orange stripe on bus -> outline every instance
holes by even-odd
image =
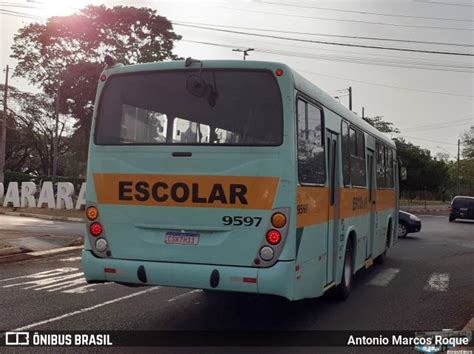
[[[297,227],[302,227],[324,223],[334,219],[334,208],[329,208],[329,189],[326,187],[311,187],[297,186]],[[348,218],[366,215],[370,212],[369,191],[365,188],[339,188],[340,199],[339,204],[339,212],[340,218]],[[378,212],[395,207],[395,191],[389,189],[385,190],[376,190],[376,211]]]
[[[328,202],[329,194],[329,189],[326,187],[311,187],[297,186],[297,227],[300,227],[327,222],[329,218]]]
[[[97,199],[99,204],[162,206],[218,208],[259,209],[265,210],[272,209],[279,181],[279,177],[217,176],[163,175],[143,174],[105,174],[93,174]]]

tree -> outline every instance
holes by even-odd
[[[428,149],[423,149],[411,143],[407,142],[402,138],[394,139],[397,147],[397,153],[399,161],[407,168],[407,179],[399,182],[401,191],[406,193],[412,198],[419,196],[421,192],[429,191],[444,200],[447,194],[449,183],[448,165],[446,161],[436,159],[432,157]]]
[[[399,129],[394,127],[392,122],[388,122],[383,120],[383,116],[376,116],[374,117],[364,117],[363,119],[370,124],[380,131],[384,133],[395,134],[399,134],[400,130]]]
[[[28,173],[30,174],[47,176],[51,174],[52,168],[52,151],[54,132],[54,102],[44,94],[33,94],[21,91],[11,86],[9,88],[9,107],[7,125],[8,132],[6,146],[6,169],[12,171]],[[68,126],[66,117],[63,116],[59,122],[59,133],[58,150],[60,154],[65,154],[69,149],[65,136],[70,135],[72,127]],[[4,86],[0,84],[0,92],[4,91]]]
[[[98,77],[104,66],[103,62],[105,54],[110,54],[123,64],[130,64],[177,59],[176,55],[172,53],[174,42],[182,38],[173,31],[172,25],[165,17],[159,16],[155,10],[148,8],[139,8],[124,6],[118,6],[111,8],[91,5],[73,15],[49,18],[45,24],[34,23],[21,28],[14,37],[13,52],[12,57],[19,60],[13,75],[24,77],[32,84],[39,87],[51,99],[60,98],[60,113],[69,114],[76,120],[74,133],[72,139],[79,150],[78,157],[85,162],[87,151],[87,145]]]
[[[465,132],[464,133],[462,137],[463,151],[463,157],[466,159],[473,159],[474,161],[474,125],[470,127],[470,129]]]

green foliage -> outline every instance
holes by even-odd
[[[17,172],[9,171],[5,171],[5,181],[4,185],[6,190],[10,182],[17,182],[21,188],[21,182],[29,182],[29,181],[33,182],[37,185],[42,185],[42,183],[48,181],[52,181],[52,176],[34,176],[30,174],[26,173]],[[77,192],[79,191],[83,182],[85,182],[85,179],[76,177],[57,176],[56,181],[59,182],[69,182],[73,184]]]
[[[53,102],[49,97],[42,93],[34,94],[21,91],[10,85],[8,98],[10,107],[7,122],[6,163],[6,170],[17,171],[34,175],[46,175],[51,174],[52,168],[52,151],[54,135],[55,120],[53,106]],[[67,117],[62,116],[59,122],[59,133],[58,150],[60,155],[67,154],[69,148],[67,144],[69,138],[63,137],[71,134],[71,125],[67,125]],[[0,84],[0,92],[3,92],[4,87]]]
[[[375,117],[364,117],[363,119],[370,124],[380,131],[384,133],[391,133],[396,134],[401,133],[399,129],[394,127],[392,122],[388,122],[383,120],[383,116],[377,116]]]
[[[123,64],[130,64],[177,59],[172,50],[175,42],[182,37],[174,33],[171,22],[159,15],[154,9],[119,6],[111,8],[90,5],[73,15],[49,18],[45,24],[34,23],[21,28],[14,37],[13,52],[12,57],[18,60],[18,64],[15,68],[14,75],[26,78],[30,83],[39,87],[53,101],[59,96],[60,112],[75,119],[74,131],[69,134],[68,146],[74,150],[73,159],[80,162],[79,166],[85,166],[91,121],[98,78],[104,66],[104,56],[110,54]],[[66,166],[72,172],[76,170]]]
[[[400,181],[400,190],[406,194],[413,198],[421,191],[426,191],[431,192],[437,195],[441,198],[446,198],[450,181],[448,170],[448,164],[444,161],[431,157],[430,150],[419,148],[421,147],[406,142],[402,139],[395,139],[398,158],[402,165],[407,168],[407,179],[404,181]]]
[[[473,159],[474,161],[474,126],[471,126],[470,129],[465,132],[462,137],[463,151],[463,157],[466,159]]]
[[[10,182],[18,182],[21,187],[21,182],[34,181],[35,177],[29,174],[25,173],[9,171],[5,171],[4,184],[5,188],[5,192]]]
[[[451,195],[463,195],[474,196],[474,159],[462,159],[462,160],[450,163],[449,168],[449,173],[451,181]]]

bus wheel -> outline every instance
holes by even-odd
[[[344,300],[348,298],[352,287],[352,283],[354,270],[353,249],[352,239],[348,239],[345,255],[342,276],[341,283],[336,287],[335,292],[335,297],[340,300]]]
[[[387,233],[385,243],[385,247],[384,252],[374,259],[374,262],[377,264],[383,264],[386,258],[387,253],[389,246],[389,242],[390,238],[389,234],[391,229],[391,225],[390,224],[388,230],[387,228]]]

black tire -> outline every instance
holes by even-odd
[[[454,222],[455,220],[455,218],[451,216],[449,218],[449,222]]]
[[[408,232],[408,226],[405,222],[401,221],[399,221],[398,228],[398,238],[405,238],[407,236]]]
[[[335,298],[342,301],[347,299],[351,291],[352,287],[354,268],[354,257],[353,244],[352,239],[348,239],[344,260],[341,283],[335,288],[334,294]]]
[[[385,243],[385,248],[383,253],[378,256],[374,259],[374,263],[379,264],[383,264],[385,261],[387,254],[389,246],[390,238],[391,225],[390,225],[387,231],[387,233]]]

